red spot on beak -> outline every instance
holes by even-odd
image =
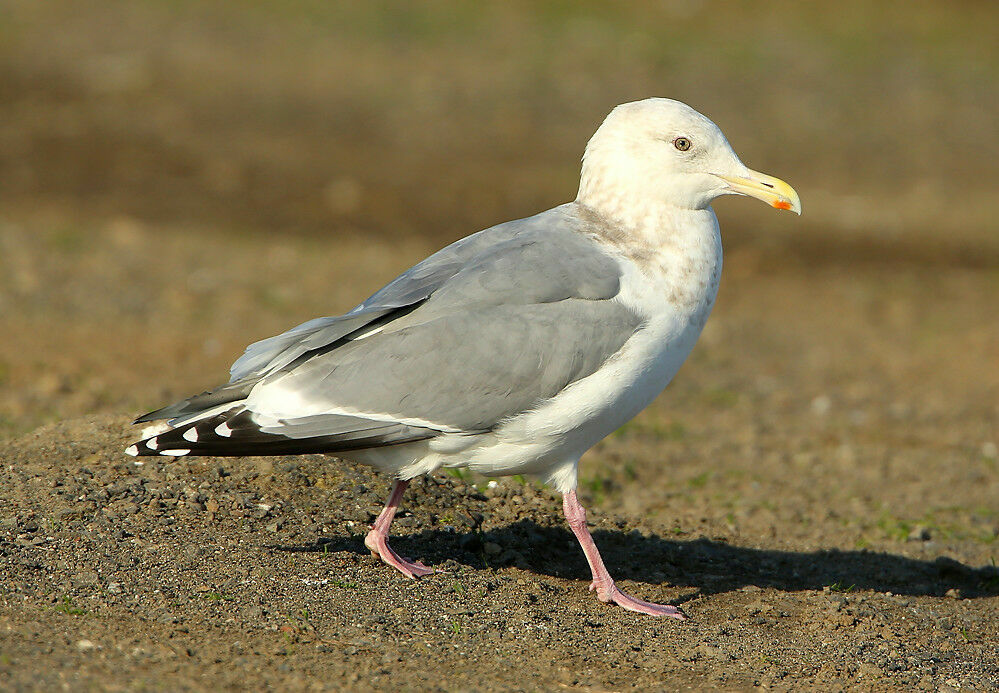
[[[789,202],[781,200],[776,200],[771,204],[775,208],[785,210],[790,210],[792,206]]]

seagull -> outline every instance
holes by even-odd
[[[527,218],[503,223],[458,240],[413,266],[345,314],[313,319],[276,336],[251,344],[231,367],[229,383],[139,417],[134,423],[154,422],[126,452],[131,455],[255,456],[327,453],[373,466],[395,478],[388,501],[363,541],[372,554],[412,579],[435,571],[399,555],[389,546],[389,529],[409,480],[442,468],[465,468],[487,476],[534,475],[562,493],[564,515],[588,562],[597,599],[634,612],[684,619],[678,607],[647,602],[622,592],[611,577],[587,527],[585,510],[577,497],[577,470],[582,454],[644,409],[667,386],[691,351],[715,302],[722,265],[720,230],[710,202],[724,194],[746,195],[800,214],[799,196],[785,181],[746,168],[715,123],[681,101],[651,98],[615,106],[586,145],[576,200]]]

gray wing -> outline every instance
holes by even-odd
[[[292,434],[281,430],[283,426],[295,427],[299,418],[329,415],[329,422],[311,421],[319,426],[296,430],[298,434],[314,434],[339,417],[348,416],[451,432],[482,432],[504,420],[528,410],[561,392],[566,386],[597,371],[639,327],[640,318],[612,301],[567,300],[526,306],[490,306],[458,313],[350,344],[310,360],[289,371],[265,380],[252,391],[244,406],[272,422],[266,432]]]
[[[286,366],[304,354],[330,345],[364,329],[370,324],[397,313],[424,300],[436,289],[460,269],[477,244],[468,242],[475,236],[461,240],[445,248],[408,270],[346,314],[310,320],[282,334],[251,344],[230,369],[230,382],[262,376]]]
[[[640,328],[641,318],[615,300],[619,290],[620,271],[616,261],[574,228],[572,220],[559,216],[542,227],[527,227],[470,258],[415,309],[380,326],[377,332],[301,358],[269,374],[251,391],[245,406],[265,418],[290,426],[301,417],[354,416],[450,431],[483,431],[554,396],[571,383],[595,372]]]
[[[142,421],[168,417],[173,430],[140,443],[137,454],[169,454],[164,446],[193,454],[277,454],[347,450],[428,438],[447,432],[482,432],[557,395],[568,385],[597,371],[641,327],[641,318],[615,300],[621,287],[618,261],[594,243],[569,205],[523,220],[501,225],[459,241],[412,268],[346,315],[310,321],[286,333],[251,346],[233,368],[233,380],[228,385],[142,417]]]
[[[516,245],[539,235],[554,234],[576,235],[572,232],[580,223],[573,213],[571,205],[564,205],[536,216],[495,226],[457,241],[432,255],[405,272],[346,314],[313,319],[279,335],[251,344],[230,369],[230,383],[245,380],[256,380],[287,366],[304,355],[322,349],[364,333],[381,321],[390,321],[424,301],[461,271],[486,265],[498,259],[497,270],[502,274],[504,260],[495,256],[496,251],[512,241]],[[599,284],[589,293],[606,293],[608,287],[601,285],[612,281],[616,290],[616,277],[603,277],[598,273],[589,278],[581,277],[576,284],[594,283]]]

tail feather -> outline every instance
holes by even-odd
[[[125,452],[134,456],[258,456],[344,452],[428,439],[440,435],[439,431],[396,423],[385,423],[374,427],[328,435],[315,435],[297,438],[263,430],[253,419],[253,413],[237,402],[232,408],[214,407],[199,416],[188,416],[172,421],[168,429],[157,431],[128,447]]]

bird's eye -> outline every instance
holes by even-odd
[[[685,151],[689,150],[691,146],[691,142],[688,138],[684,137],[677,137],[673,142],[674,146],[680,151]]]

